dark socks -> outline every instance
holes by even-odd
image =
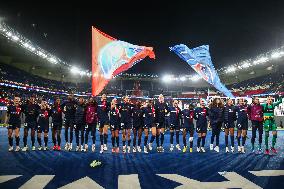
[[[88,144],[88,139],[89,131],[86,131],[85,134],[85,144]]]
[[[128,142],[128,146],[131,146],[131,139],[129,139]]]
[[[202,136],[202,147],[206,146],[205,145],[205,140],[206,136]]]
[[[27,136],[25,136],[23,137],[24,147],[28,146],[27,145]]]
[[[137,131],[132,135],[134,136],[133,139],[133,145],[135,148],[136,144],[137,132]]]
[[[92,141],[94,145],[96,141],[96,133],[94,132],[92,132]]]
[[[111,137],[112,145],[114,148],[115,146],[115,137]]]
[[[135,148],[136,144],[136,137],[134,137],[133,141],[133,145]]]
[[[231,142],[231,146],[234,147],[234,136],[232,136],[230,135]]]
[[[148,141],[148,136],[145,136],[144,139],[144,146],[146,146]]]
[[[107,144],[107,139],[108,135],[106,134],[104,134],[104,144]]]
[[[170,132],[170,144],[173,144],[173,140],[174,132]]]
[[[104,135],[100,134],[100,140],[102,146],[103,144],[103,136]]]
[[[219,135],[216,135],[216,146],[219,146]]]
[[[52,136],[52,140],[54,145],[56,145],[56,138],[53,134]]]
[[[19,136],[14,138],[16,138],[16,146],[19,146],[20,138]]]
[[[37,139],[39,146],[42,146],[41,139],[41,137],[37,137]]]
[[[200,147],[201,137],[198,137],[197,142],[197,147]]]
[[[245,145],[246,137],[245,135],[243,138],[242,136],[242,146],[244,146]]]
[[[12,146],[13,146],[13,138],[12,137],[8,137],[9,145]]]
[[[124,140],[122,141],[123,145],[124,147],[126,142],[125,140]]]
[[[176,131],[176,143],[179,144],[179,131]]]
[[[46,147],[47,147],[48,139],[47,135],[45,138],[44,136],[44,142]]]
[[[160,146],[159,141],[159,135],[156,136],[156,142],[158,148]]]
[[[193,148],[193,141],[190,141],[190,148]]]
[[[85,144],[84,143],[84,131],[81,131],[81,145]]]
[[[141,138],[138,138],[138,146],[142,145],[141,144]]]
[[[76,145],[79,146],[79,131],[76,130],[75,133],[76,141]]]
[[[164,140],[164,133],[160,133],[161,137],[161,146],[163,146]]]
[[[273,135],[272,142],[272,148],[275,148],[276,141],[277,137],[277,135]]]
[[[57,134],[57,138],[58,146],[62,145],[61,144],[61,133],[59,132],[61,132],[60,130]]]
[[[214,142],[214,139],[215,135],[212,134],[211,139],[211,144],[215,143]]]
[[[183,139],[183,144],[186,148],[186,136],[184,136]]]
[[[227,148],[228,146],[228,137],[229,136],[225,135],[225,144]]]
[[[116,142],[118,148],[119,146],[119,137],[116,137]]]
[[[65,136],[65,140],[67,144],[68,142],[68,129],[65,129],[65,135],[64,133]]]
[[[73,139],[73,129],[70,129],[70,143],[72,143]]]
[[[241,136],[237,137],[238,146],[240,146],[240,144]]]

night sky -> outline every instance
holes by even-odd
[[[41,47],[73,65],[87,69],[91,68],[91,25],[118,39],[138,45],[153,46],[156,54],[156,60],[146,59],[127,72],[159,73],[174,73],[178,74],[193,73],[192,69],[184,62],[177,57],[174,53],[170,52],[168,47],[177,44],[184,43],[190,47],[194,47],[205,44],[210,45],[210,50],[213,62],[217,68],[229,65],[248,58],[254,57],[259,54],[284,45],[284,1],[234,1],[199,1],[153,1],[113,1],[102,0],[100,4],[94,1],[80,1],[60,3],[44,1],[30,3],[18,2],[0,2],[0,16],[12,27],[16,29]]]

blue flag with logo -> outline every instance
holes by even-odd
[[[209,47],[208,45],[204,45],[191,49],[189,49],[186,45],[182,44],[178,45],[173,46],[175,47],[170,47],[170,50],[174,52],[182,59],[188,63],[202,78],[210,84],[212,85],[218,90],[228,97],[233,98],[234,98],[234,95],[226,88],[224,84],[222,84],[218,75],[213,65],[209,51]]]

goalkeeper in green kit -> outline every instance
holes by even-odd
[[[268,141],[269,135],[269,131],[272,131],[273,138],[272,139],[272,145],[271,149],[272,153],[276,154],[277,152],[275,148],[276,141],[277,137],[277,128],[274,117],[274,111],[275,107],[282,103],[282,97],[277,101],[273,103],[272,99],[273,98],[269,96],[267,99],[267,102],[264,104],[262,104],[263,108],[263,124],[265,132],[265,144],[266,148],[265,153],[269,155]]]

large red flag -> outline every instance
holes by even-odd
[[[127,70],[135,64],[143,59],[148,56],[151,58],[156,58],[152,47],[139,46],[135,45],[122,41],[116,39],[100,31],[94,27],[92,27],[92,95],[95,96],[99,94],[113,77],[117,75],[122,72]]]

